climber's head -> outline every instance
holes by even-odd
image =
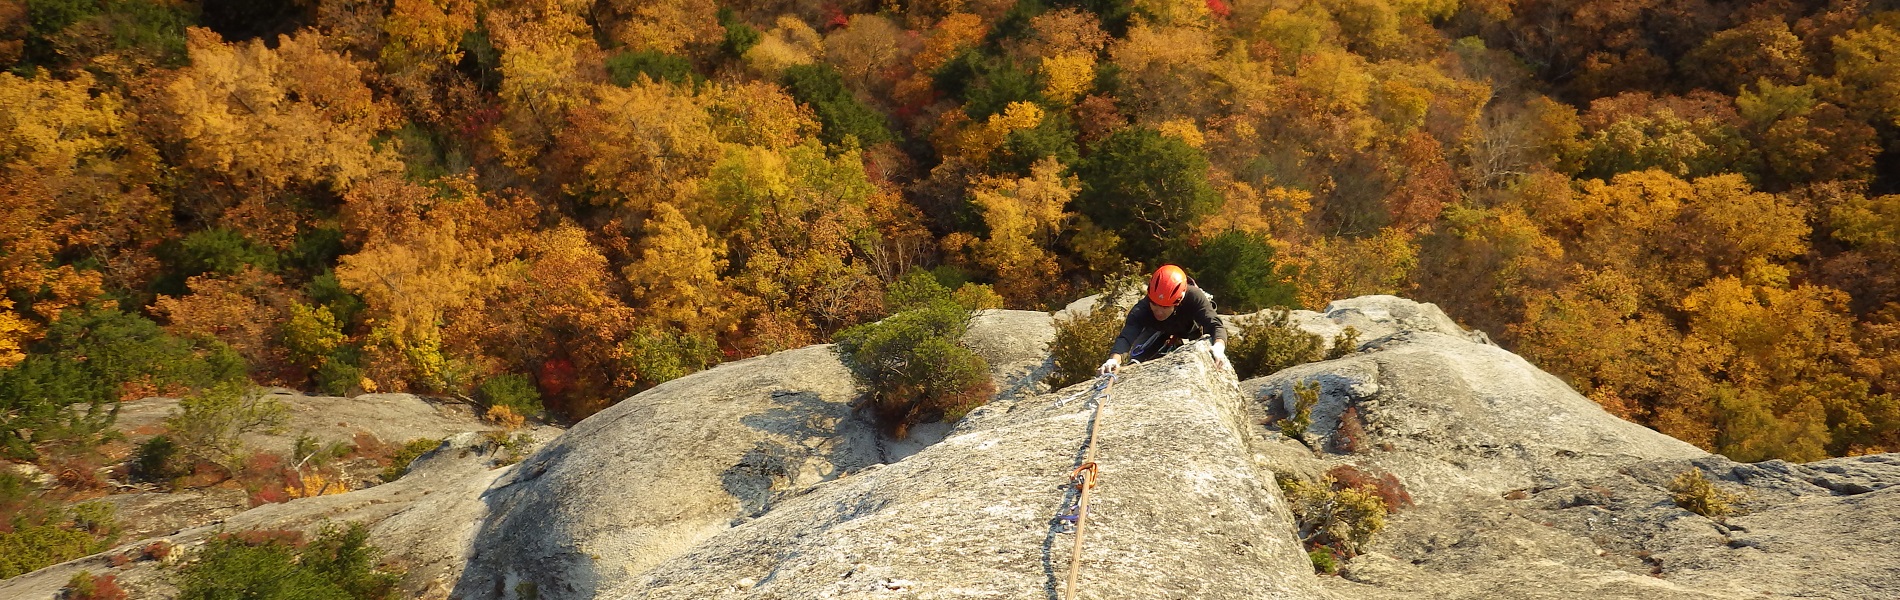
[[[1180,267],[1173,265],[1163,265],[1154,272],[1147,285],[1149,301],[1155,317],[1161,320],[1167,319],[1185,296],[1188,285],[1188,279],[1185,273]]]

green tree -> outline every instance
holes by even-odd
[[[1165,251],[1203,217],[1218,210],[1222,200],[1207,180],[1208,160],[1199,150],[1149,128],[1131,128],[1119,131],[1100,143],[1077,169],[1083,188],[1076,204],[1080,212],[1096,224],[1120,235],[1130,259],[1146,262],[1159,258]]]
[[[22,363],[0,372],[0,451],[14,458],[32,458],[35,443],[60,439],[86,440],[112,425],[121,398],[178,389],[200,389],[224,382],[243,381],[247,366],[232,350],[220,343],[194,340],[169,335],[148,319],[108,309],[66,312]]]
[[[829,64],[811,64],[790,67],[784,70],[784,82],[788,90],[798,101],[807,105],[817,116],[823,127],[819,137],[828,144],[840,145],[847,136],[855,136],[860,146],[871,146],[893,139],[884,116],[859,101],[847,87],[841,74]]]
[[[1180,246],[1174,249],[1175,261],[1194,274],[1199,286],[1215,297],[1222,309],[1243,313],[1274,307],[1291,308],[1299,306],[1295,269],[1275,263],[1275,250],[1264,235],[1231,229],[1197,245]]]
[[[958,303],[946,289],[927,278],[913,278],[912,285],[922,287],[931,300],[877,322],[855,326],[839,332],[835,341],[853,371],[872,389],[874,414],[882,427],[901,439],[910,425],[938,419],[952,421],[988,400],[993,390],[985,360],[960,344],[973,310]]]

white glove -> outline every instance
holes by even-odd
[[[1102,364],[1098,370],[1098,374],[1107,374],[1116,372],[1120,365],[1120,358],[1117,356],[1111,356]]]
[[[1225,354],[1225,347],[1224,340],[1217,340],[1211,345],[1211,350],[1215,363],[1215,368],[1224,370],[1231,369],[1231,365]]]

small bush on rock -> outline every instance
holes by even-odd
[[[443,440],[438,439],[418,438],[408,442],[388,459],[388,463],[380,476],[386,482],[394,481],[407,474],[410,464],[422,455],[441,446]]]
[[[1141,283],[1136,278],[1121,278],[1112,281],[1086,314],[1068,316],[1055,320],[1056,336],[1049,346],[1055,368],[1045,380],[1054,390],[1092,379],[1111,348],[1114,339],[1123,325],[1128,306],[1119,301]]]
[[[1324,574],[1336,574],[1338,570],[1337,560],[1331,551],[1326,549],[1316,549],[1308,552],[1308,557],[1316,572]]]
[[[1319,388],[1318,383],[1300,382],[1295,384],[1294,388],[1296,399],[1292,414],[1278,421],[1277,425],[1282,434],[1288,437],[1306,443],[1305,437],[1311,422],[1311,412],[1318,400]]]
[[[838,347],[858,378],[869,386],[874,417],[886,432],[902,439],[910,425],[939,419],[954,420],[988,400],[993,391],[985,360],[960,344],[972,314],[972,307],[961,305],[926,273],[906,277],[906,287],[935,287],[926,301],[891,302],[887,304],[914,306],[880,321],[846,328],[835,337]]]
[[[184,463],[177,446],[168,435],[157,435],[141,444],[132,463],[130,473],[133,478],[142,481],[158,483],[168,482],[188,474],[190,465]]]
[[[107,575],[97,578],[87,571],[81,571],[73,576],[62,591],[66,600],[125,600],[129,597],[124,590],[117,585],[115,575]]]
[[[180,600],[220,600],[228,598],[267,598],[379,600],[396,597],[399,574],[377,570],[374,566],[378,550],[367,544],[368,527],[354,522],[346,526],[326,526],[317,539],[306,544],[297,532],[250,532],[220,535],[208,542],[197,560],[179,571]]]
[[[1692,469],[1679,474],[1669,486],[1675,504],[1684,509],[1712,519],[1720,519],[1736,514],[1734,504],[1743,500],[1743,496],[1717,488],[1700,470]]]
[[[1330,473],[1317,482],[1282,476],[1275,478],[1293,511],[1301,540],[1309,552],[1320,551],[1339,558],[1350,558],[1362,553],[1375,534],[1384,527],[1386,517],[1393,508],[1382,494],[1377,484],[1354,486],[1341,481]],[[1322,565],[1315,559],[1316,569]]]
[[[1289,310],[1271,310],[1241,316],[1235,319],[1235,329],[1228,344],[1228,355],[1240,380],[1271,374],[1288,367],[1322,360],[1325,356],[1322,337],[1308,332],[1292,324]]]
[[[246,383],[225,383],[180,402],[180,411],[167,419],[166,424],[183,449],[204,459],[220,464],[234,473],[239,471],[245,457],[242,435],[251,431],[280,432],[288,419],[288,408],[284,403],[266,395],[263,390]]]
[[[506,373],[487,378],[476,390],[478,399],[488,408],[505,407],[514,414],[524,418],[540,414],[543,409],[541,394],[534,384],[527,376],[513,373]]]

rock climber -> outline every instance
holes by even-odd
[[[1137,303],[1127,314],[1123,328],[1114,341],[1110,356],[1101,366],[1098,372],[1106,374],[1117,371],[1126,359],[1142,361],[1153,359],[1185,343],[1207,336],[1212,336],[1212,351],[1217,368],[1225,369],[1230,367],[1225,352],[1226,332],[1222,322],[1216,314],[1213,300],[1179,266],[1163,265],[1154,272],[1148,282],[1146,297]]]

